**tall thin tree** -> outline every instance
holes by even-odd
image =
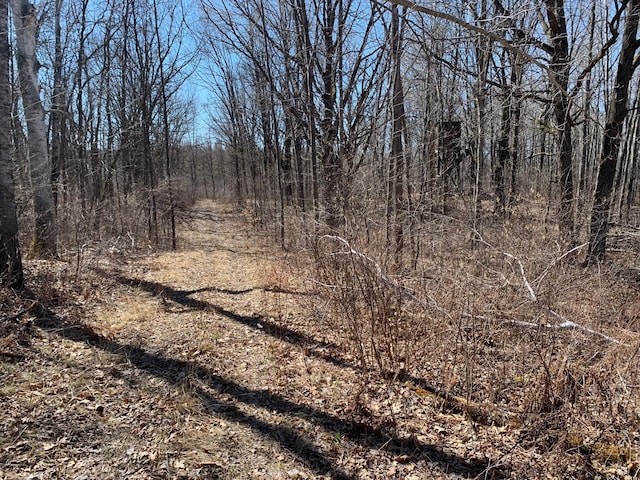
[[[404,247],[404,212],[403,206],[405,167],[404,136],[405,116],[404,93],[401,68],[402,38],[400,20],[401,16],[397,5],[393,4],[391,8],[391,25],[390,32],[392,69],[391,74],[392,95],[391,100],[391,113],[392,119],[390,173],[389,187],[393,192],[393,200],[388,207],[393,213],[392,217],[395,246],[395,256],[396,266],[401,267],[402,263],[402,255]]]
[[[0,285],[19,288],[23,285],[23,273],[20,249],[18,239],[18,226],[15,200],[13,170],[11,151],[11,97],[10,92],[9,69],[10,48],[8,38],[8,0],[0,0],[0,118],[2,123],[0,127]]]
[[[35,217],[35,227],[31,250],[34,255],[44,258],[54,257],[56,253],[56,213],[51,178],[52,169],[47,144],[47,135],[43,107],[40,96],[38,73],[41,66],[36,57],[38,24],[35,7],[26,0],[11,0],[11,5],[16,34],[17,59],[21,94],[28,133],[28,144]]]
[[[614,182],[619,161],[619,155],[624,123],[627,113],[627,107],[629,92],[629,85],[639,61],[636,57],[636,53],[640,45],[637,36],[640,13],[640,0],[631,0],[627,7],[627,15],[625,23],[615,84],[610,96],[604,133],[600,169],[598,175],[591,218],[590,235],[587,263],[604,259],[606,248],[606,239],[609,225],[608,220],[611,205]]]

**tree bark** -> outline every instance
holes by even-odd
[[[474,46],[476,54],[476,64],[478,73],[475,88],[475,99],[476,115],[475,136],[474,143],[475,147],[473,169],[474,193],[475,209],[483,189],[483,174],[485,166],[486,124],[485,126],[487,111],[487,83],[490,63],[491,59],[492,41],[487,37],[479,34],[474,42]],[[487,0],[480,0],[480,11],[476,22],[480,25],[487,20]],[[474,222],[476,217],[474,214]]]
[[[393,210],[393,224],[395,247],[395,262],[398,269],[402,267],[402,258],[404,247],[404,213],[403,204],[405,167],[404,144],[403,139],[404,133],[405,115],[404,94],[401,71],[401,62],[402,40],[400,24],[400,15],[398,11],[398,6],[394,4],[391,8],[391,25],[390,32],[391,38],[392,74],[392,113],[391,156],[389,187],[393,192],[393,203],[387,207]]]
[[[164,58],[162,53],[158,10],[156,0],[153,1],[154,17],[154,27],[157,44],[159,63],[160,84],[162,108],[162,121],[164,146],[164,156],[167,180],[167,187],[169,206],[169,216],[171,232],[171,241],[172,249],[176,251],[177,245],[176,230],[175,207],[171,169],[170,132],[168,109],[168,98],[166,89],[167,83],[164,70]]]
[[[586,263],[604,260],[606,248],[606,239],[608,231],[608,220],[611,204],[613,188],[618,161],[624,122],[627,112],[627,105],[629,93],[629,85],[637,65],[634,58],[638,47],[637,35],[640,12],[640,0],[631,0],[628,6],[615,85],[611,95],[607,111],[607,117],[603,139],[600,169],[598,175],[591,218],[589,246]]]
[[[66,133],[65,129],[66,121],[63,114],[66,109],[66,102],[63,84],[63,52],[61,34],[61,13],[63,0],[55,0],[54,27],[54,54],[53,77],[53,93],[51,101],[50,123],[51,139],[51,162],[52,174],[51,178],[52,190],[55,205],[58,206],[58,179],[63,168],[62,164],[64,157],[64,145],[66,141]]]
[[[10,51],[8,39],[8,0],[0,0],[0,118],[2,122],[0,126],[0,285],[16,288],[21,288],[23,284],[23,274],[21,256],[18,240],[18,228],[14,188],[13,168],[11,156],[11,99],[9,77],[9,65]]]
[[[510,103],[512,95],[508,94],[503,99],[503,104],[501,108],[501,115],[500,134],[497,143],[496,161],[494,171],[495,195],[495,213],[502,215],[506,214],[507,210],[506,187],[506,177],[505,173],[509,156],[509,142],[511,130],[511,115],[512,111]]]
[[[555,82],[551,81],[552,95],[552,104],[558,135],[558,150],[560,174],[560,190],[559,223],[561,235],[568,238],[573,232],[574,227],[573,212],[573,186],[572,155],[573,151],[572,140],[572,125],[568,92],[570,69],[571,64],[570,59],[567,24],[566,22],[564,0],[545,0],[547,8],[547,16],[551,46],[551,56],[550,69],[555,78]]]
[[[51,164],[47,144],[47,135],[44,117],[44,112],[39,93],[38,72],[40,65],[36,58],[37,22],[35,7],[26,0],[11,0],[11,4],[16,34],[17,59],[20,83],[20,88],[27,125],[31,180],[32,184],[35,216],[35,227],[31,250],[34,255],[43,258],[55,257],[56,252],[55,205],[51,180]]]
[[[342,174],[342,163],[336,148],[336,142],[338,135],[338,128],[336,114],[337,91],[336,86],[337,75],[336,66],[336,60],[339,39],[334,39],[337,18],[336,11],[336,6],[332,0],[323,0],[322,5],[322,35],[325,59],[321,70],[322,88],[322,102],[323,112],[321,121],[322,139],[322,163],[324,175],[326,222],[330,230],[336,232],[343,224],[343,218],[341,210],[340,191],[340,182]]]

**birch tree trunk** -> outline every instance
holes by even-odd
[[[44,112],[39,93],[38,72],[40,65],[36,58],[37,22],[35,7],[26,0],[11,0],[11,5],[16,33],[17,58],[21,95],[27,124],[31,182],[32,182],[35,219],[35,226],[31,249],[31,253],[37,257],[48,258],[55,256],[56,249],[55,206],[51,180],[51,164],[47,146],[47,135],[44,117]]]
[[[0,184],[0,285],[18,288],[22,287],[23,281],[22,261],[18,241],[18,228],[14,190],[13,167],[11,159],[11,101],[9,77],[9,62],[10,52],[8,38],[8,0],[0,0],[0,122]]]

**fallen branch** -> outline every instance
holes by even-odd
[[[546,305],[540,302],[531,284],[527,278],[523,263],[515,256],[506,252],[500,252],[506,257],[517,263],[523,283],[530,301],[553,317],[557,318],[561,322],[556,324],[528,322],[510,319],[493,319],[480,315],[472,315],[468,313],[462,313],[463,318],[474,318],[511,324],[526,328],[543,328],[553,330],[570,329],[597,336],[613,343],[625,345],[617,339],[567,319]],[[341,237],[334,235],[323,235],[319,240],[326,239],[338,242],[345,246],[346,250],[336,252],[337,254],[352,255],[359,259],[363,262],[373,266],[378,276],[385,284],[398,291],[404,296],[417,303],[428,311],[428,304],[414,295],[410,290],[390,279],[383,271],[381,266],[374,260],[368,256],[352,248],[348,241]],[[555,260],[536,278],[535,282],[542,280],[549,270],[563,258],[586,245],[582,244],[569,250]],[[480,234],[477,232],[479,242],[499,252],[493,245],[484,240]],[[438,307],[434,299],[429,299],[439,311],[444,311]]]
[[[504,410],[492,405],[472,401],[460,396],[454,395],[443,390],[435,386],[422,381],[418,382],[406,381],[403,384],[422,398],[432,398],[441,403],[443,409],[459,414],[467,416],[474,421],[486,425],[495,425],[504,426],[517,421],[517,414]]]
[[[542,328],[552,330],[570,329],[597,336],[602,338],[610,342],[621,345],[627,345],[614,338],[602,333],[569,320],[564,319],[560,314],[546,307],[547,312],[562,321],[558,324],[529,322],[525,321],[510,319],[503,319],[493,318],[482,315],[475,315],[465,312],[460,315],[464,318],[475,318],[486,321],[490,321],[498,323],[506,323],[525,328]],[[542,304],[541,308],[545,308]]]
[[[519,268],[523,284],[528,294],[529,300],[537,306],[559,320],[560,324],[544,324],[508,319],[501,321],[528,328],[565,329],[571,329],[576,330],[603,338],[613,343],[622,344],[621,342],[607,335],[566,319],[552,309],[548,306],[540,302],[531,284],[528,280],[523,264],[517,257],[507,252],[499,252],[506,257],[516,262]],[[547,266],[544,270],[533,282],[538,283],[545,277],[552,267],[565,257],[586,246],[586,243],[572,248],[557,258]],[[500,251],[483,239],[479,232],[475,231],[479,242],[496,251]],[[462,316],[468,318],[473,316],[464,312]],[[477,318],[489,320],[488,318],[481,316],[474,316]],[[493,321],[499,321],[497,318]]]
[[[587,242],[572,248],[557,258],[547,266],[544,270],[534,281],[535,284],[541,282],[551,269],[554,266],[564,258],[573,253],[589,245]]]
[[[537,302],[537,297],[531,285],[527,279],[525,272],[524,267],[522,263],[518,258],[511,254],[505,252],[501,252],[508,258],[510,258],[518,264],[523,281],[523,285],[524,285],[529,294],[529,298],[534,302]]]

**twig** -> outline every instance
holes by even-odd
[[[560,261],[567,256],[587,246],[589,243],[584,243],[569,250],[557,258],[546,267],[543,271],[534,281],[534,283],[538,283],[543,280],[550,270],[554,266]]]
[[[516,262],[518,265],[523,282],[523,284],[527,291],[529,295],[530,301],[537,302],[537,297],[532,287],[527,278],[524,267],[521,261],[515,256],[507,252],[503,252],[499,250],[491,244],[487,242],[477,230],[473,230],[477,238],[477,241],[509,258]]]
[[[39,306],[39,302],[37,301],[32,301],[30,305],[26,307],[21,309],[17,312],[10,316],[4,317],[0,320],[7,322],[17,320],[18,318],[32,310],[34,307]]]
[[[556,330],[561,329],[572,329],[600,337],[610,342],[623,345],[619,340],[602,333],[566,319],[548,306],[540,302],[531,284],[528,280],[523,264],[517,257],[507,252],[499,252],[517,263],[524,286],[527,291],[529,300],[537,306],[559,320],[559,324],[538,323],[509,319],[502,320],[489,318],[481,315],[477,315],[473,317],[485,320],[499,321],[527,328],[543,328]],[[366,255],[352,248],[348,241],[337,235],[323,235],[320,239],[334,240],[344,245],[348,250],[336,253],[353,255],[369,264],[373,265],[380,279],[389,286],[399,291],[405,296],[419,304],[427,311],[429,305],[417,297],[405,287],[396,283],[385,274],[378,263]],[[538,282],[543,279],[551,268],[563,258],[587,244],[583,244],[569,250],[552,262],[534,282]],[[497,251],[497,249],[483,239],[480,233],[476,231],[478,241]],[[430,299],[439,311],[445,311],[438,307],[434,300]],[[472,317],[470,313],[461,313],[466,318]]]
[[[343,244],[348,250],[348,251],[337,252],[337,253],[349,255],[353,255],[367,263],[373,265],[380,279],[389,286],[401,292],[406,297],[422,306],[425,309],[429,309],[428,304],[414,295],[410,290],[403,286],[398,284],[389,278],[383,271],[381,266],[371,258],[364,254],[352,248],[348,241],[341,237],[334,235],[323,235],[319,240],[326,239],[337,241]]]
[[[524,267],[522,263],[518,258],[511,254],[504,252],[502,252],[504,256],[513,259],[518,264],[523,281],[523,283],[529,294],[529,298],[534,302],[537,302],[537,297],[533,289],[527,279],[525,272]]]

